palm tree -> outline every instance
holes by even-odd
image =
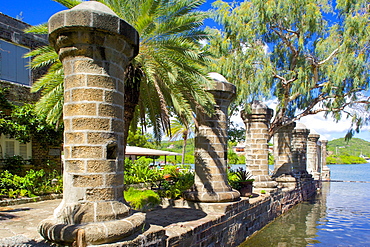
[[[185,154],[187,142],[188,138],[193,134],[193,130],[194,126],[193,122],[191,123],[187,122],[183,120],[179,120],[182,118],[175,118],[171,120],[171,126],[170,130],[171,136],[170,140],[174,140],[183,139],[182,158],[182,165],[184,165],[185,161]]]
[[[153,128],[155,137],[160,140],[162,131],[169,132],[169,119],[170,111],[182,116],[189,123],[192,118],[192,113],[195,108],[208,112],[212,111],[213,97],[205,91],[204,87],[209,84],[204,68],[211,61],[206,53],[200,50],[200,41],[205,39],[209,36],[199,28],[208,14],[196,10],[205,0],[134,0],[130,1],[116,0],[98,0],[111,8],[117,15],[135,27],[140,36],[140,51],[137,57],[126,68],[125,99],[125,137],[130,126],[135,128],[140,120],[143,126],[149,121]],[[33,85],[33,91],[42,90],[43,97],[36,105],[36,109],[41,113],[46,114],[49,122],[56,123],[62,118],[63,92],[63,72],[61,64],[56,54],[51,47],[43,47],[29,53],[29,56],[35,56],[30,64],[32,68],[50,66],[48,72]],[[55,0],[70,9],[83,1],[77,0]],[[48,32],[45,24],[31,28],[27,31],[42,33]]]

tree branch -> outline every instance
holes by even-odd
[[[320,62],[317,63],[317,66],[319,66],[325,63],[334,57],[338,52],[340,47],[337,48],[325,59]]]

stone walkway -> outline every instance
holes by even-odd
[[[61,199],[50,200],[32,203],[23,204],[4,207],[0,207],[0,247],[11,246],[50,246],[42,243],[42,238],[37,231],[37,227],[40,221],[52,215],[54,210],[60,203]]]
[[[51,245],[44,241],[37,231],[37,227],[40,221],[49,217],[52,216],[54,210],[60,203],[62,199],[57,199],[55,200],[50,200],[11,206],[4,207],[0,207],[0,247],[15,246],[19,246],[23,247],[34,246],[45,247]],[[168,229],[183,228],[183,222],[192,223],[196,225],[201,221],[211,216],[200,210],[192,208],[175,208],[169,207],[167,208],[154,210],[146,213],[146,225],[154,225]]]

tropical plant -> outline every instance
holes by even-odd
[[[149,165],[151,161],[151,159],[143,158],[139,158],[138,160],[132,161],[128,159],[125,159],[125,169],[124,173],[125,177],[125,185],[143,183],[152,184],[161,179],[163,175],[160,173],[155,169],[150,169]]]
[[[177,199],[181,197],[183,192],[189,189],[194,183],[194,174],[188,169],[183,169],[179,170],[176,166],[171,166],[169,165],[164,168],[163,174],[168,175],[167,180],[163,180],[161,183],[161,188],[157,191],[160,197],[168,198],[173,199]]]
[[[219,58],[212,66],[213,70],[222,74],[231,82],[235,83],[238,88],[238,99],[235,106],[243,105],[246,111],[249,103],[256,99],[271,99],[279,101],[275,115],[269,129],[270,137],[281,127],[308,115],[324,112],[326,117],[329,114],[339,121],[342,117],[349,117],[353,119],[353,124],[347,135],[349,137],[369,120],[369,97],[364,94],[369,88],[370,50],[370,13],[367,1],[363,0],[354,1],[340,0],[334,2],[326,0],[248,0],[241,2],[227,2],[219,0],[215,2],[215,20],[222,25],[222,30],[213,29],[213,38],[205,48]]]
[[[250,172],[245,169],[241,167],[238,168],[238,169],[234,171],[235,174],[238,179],[238,181],[242,182],[247,181],[254,181],[253,176]]]
[[[155,148],[155,146],[153,143],[153,138],[151,134],[147,133],[143,134],[140,130],[136,130],[136,132],[132,131],[130,131],[128,132],[127,145],[132,146],[142,147],[149,148]]]
[[[41,195],[53,193],[62,193],[62,177],[59,172],[55,170],[47,174],[43,169],[39,170],[35,170],[31,169],[23,176],[16,175],[6,170],[0,173],[0,196],[12,198],[22,197],[26,196],[33,197],[37,195]]]
[[[137,57],[126,68],[125,99],[124,105],[125,113],[125,131],[129,130],[130,123],[134,131],[139,121],[145,126],[149,119],[156,139],[160,139],[162,130],[168,131],[170,111],[189,120],[192,118],[192,111],[196,108],[208,112],[212,111],[213,99],[209,93],[205,92],[204,87],[210,83],[204,75],[204,67],[210,60],[206,53],[200,51],[200,41],[208,37],[200,28],[208,14],[196,10],[205,0],[182,0],[178,1],[172,0],[135,0],[131,1],[99,0],[109,7],[120,17],[135,27],[140,36],[140,51]],[[63,70],[56,54],[51,47],[43,47],[31,52],[28,56],[35,56],[30,64],[32,68],[50,66],[48,73],[37,81],[33,87],[33,91],[42,90],[43,96],[37,104],[38,111],[47,114],[49,122],[57,123],[62,115],[63,95],[63,86],[62,82]],[[55,0],[70,9],[83,1],[78,0]],[[46,32],[46,26],[37,26],[28,30],[30,32]]]
[[[193,134],[193,130],[194,126],[193,122],[190,123],[186,121],[186,119],[179,120],[182,118],[178,117],[171,120],[171,125],[170,132],[171,136],[170,140],[176,140],[181,139],[183,140],[182,155],[182,165],[186,164],[185,163],[185,157],[187,141],[189,137]]]

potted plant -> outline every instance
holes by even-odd
[[[241,196],[248,197],[252,195],[253,186],[253,182],[254,180],[252,174],[248,171],[246,170],[241,167],[240,167],[235,171],[235,175],[236,175],[238,179],[237,183],[239,184],[239,191],[241,195]]]

